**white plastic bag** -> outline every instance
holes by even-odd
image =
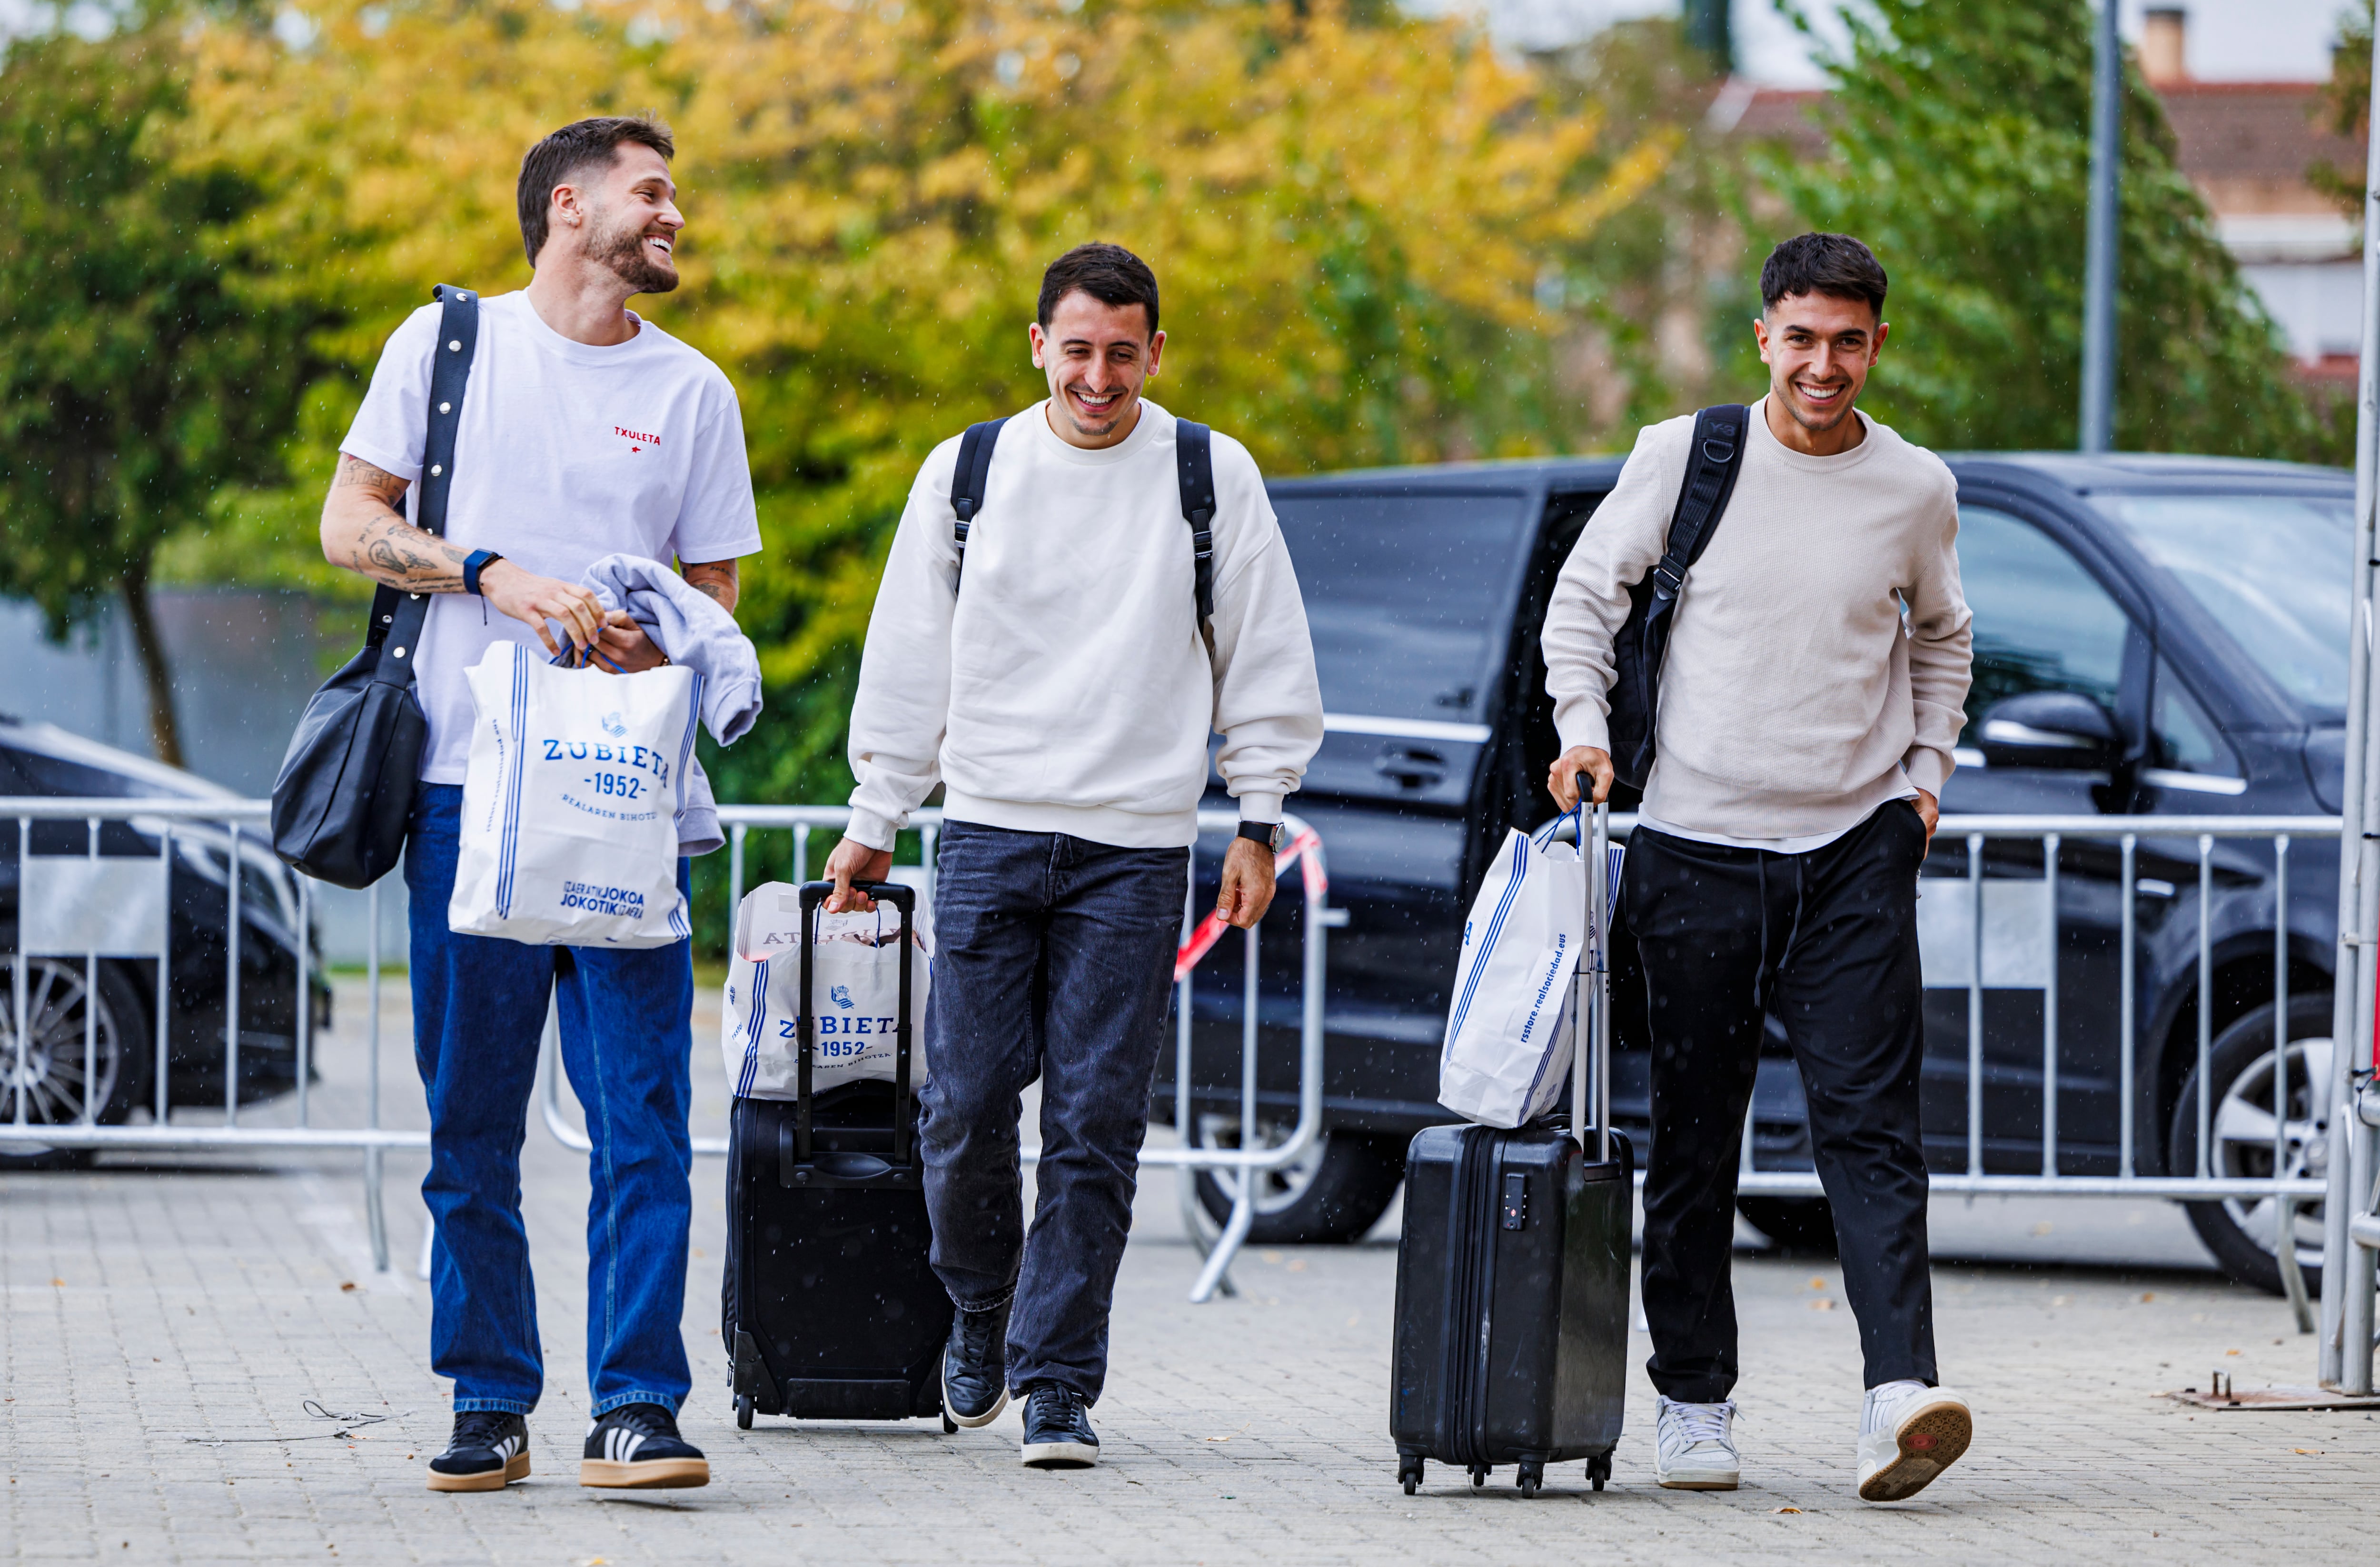
[[[503,639],[466,673],[477,711],[469,749],[455,880],[447,917],[452,931],[543,944],[658,947],[688,938],[691,927],[677,883],[677,818],[699,717],[699,676],[679,664],[626,675],[550,664],[519,643]]]
[[[1572,976],[1588,939],[1586,865],[1576,847],[1513,831],[1490,869],[1466,922],[1441,1060],[1439,1102],[1466,1119],[1495,1127],[1517,1127],[1551,1109],[1561,1090],[1573,1051],[1567,1021]]]
[[[729,1090],[734,1097],[789,1100],[797,1097],[801,917],[797,886],[771,881],[747,894],[737,911],[722,1014],[722,1055]],[[857,1079],[894,1080],[897,1065],[899,912],[881,900],[872,913],[820,914],[812,963],[818,1025],[812,1067],[813,1094]],[[928,1078],[923,1026],[931,981],[932,923],[922,901],[911,922],[911,1082],[913,1090]]]

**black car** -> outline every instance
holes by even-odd
[[[1467,905],[1505,832],[1548,818],[1542,781],[1558,749],[1537,639],[1558,565],[1618,476],[1618,458],[1366,471],[1270,485],[1305,593],[1329,716],[1325,741],[1292,806],[1327,842],[1333,901],[1351,914],[1330,943],[1325,1139],[1308,1159],[1267,1181],[1255,1234],[1278,1242],[1359,1236],[1392,1198],[1410,1134],[1447,1117],[1434,1100],[1447,1000]],[[1961,506],[1961,565],[1976,631],[1974,682],[1945,811],[2034,814],[2335,814],[2342,785],[2352,481],[2334,469],[2245,460],[2016,455],[1951,457]],[[2145,1174],[2195,1170],[2198,911],[2196,844],[2142,835],[2137,864],[2136,1168]],[[2212,905],[2215,1171],[2269,1174],[2275,941],[2272,845],[2217,840]],[[2060,850],[2058,1172],[2117,1173],[2119,872],[2113,842],[2067,842]],[[2338,845],[2318,838],[2293,843],[2289,868],[2290,1172],[2321,1154],[2301,1087],[2327,1071]],[[1986,990],[1984,1035],[1986,1173],[2038,1173],[2042,1167],[2043,991]],[[1196,1006],[1197,1139],[1236,1143],[1240,986],[1235,944],[1224,942],[1200,969]],[[1927,991],[1925,1138],[1937,1171],[1967,1169],[1967,990]],[[1755,1103],[1758,1168],[1808,1168],[1799,1076],[1774,1023]],[[1295,964],[1274,964],[1261,1010],[1268,1137],[1295,1121]],[[2234,1276],[2278,1289],[2271,1205],[2192,1204],[2199,1233]],[[1641,990],[1625,938],[1617,942],[1615,1107],[1622,1124],[1647,1114]],[[1831,1245],[1823,1198],[1744,1198],[1746,1216],[1780,1242]],[[2009,840],[1985,849],[1985,877],[2041,878],[2040,844]],[[1270,952],[1303,935],[1293,895],[1267,920]],[[1926,875],[1964,878],[1964,843],[1937,841]],[[2301,1221],[2301,1260],[2318,1262],[2318,1228]],[[1209,1210],[1228,1210],[1223,1185],[1202,1177]],[[1156,1104],[1172,1116],[1171,1054]]]
[[[94,1002],[80,954],[30,954],[25,959],[26,1063],[21,1080],[13,1072],[18,1011],[13,992],[22,870],[18,821],[0,819],[0,1124],[16,1121],[19,1094],[30,1123],[62,1124],[82,1119],[87,1091],[103,1124],[122,1124],[141,1109],[154,1115],[159,966],[155,958],[101,958]],[[225,1099],[231,834],[220,824],[176,822],[168,900],[166,1049],[168,1104],[220,1109]],[[272,856],[260,831],[244,833],[237,862],[241,891],[239,1099],[244,1106],[285,1094],[297,1084],[298,893],[291,874]],[[0,717],[0,796],[236,801],[237,795],[188,773],[72,735],[55,726]],[[161,848],[155,821],[103,822],[99,854],[155,863]],[[84,821],[35,821],[21,843],[35,856],[88,855],[91,844]],[[307,983],[318,1031],[330,1022],[330,990],[316,965]],[[96,1077],[85,1083],[86,1030],[95,1003]],[[71,1162],[61,1154],[28,1155],[20,1148],[0,1151],[9,1162]]]

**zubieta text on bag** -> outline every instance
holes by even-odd
[[[679,812],[700,709],[700,676],[677,664],[625,675],[547,663],[518,642],[495,643],[467,674],[477,710],[467,770],[457,869],[448,916],[451,930],[541,944],[660,946],[687,938],[691,929],[677,881]]]
[[[793,1100],[798,1093],[798,987],[802,921],[798,886],[771,881],[746,895],[738,908],[722,1014],[722,1060],[730,1093],[738,1098]],[[819,914],[812,961],[818,1019],[811,1083],[815,1094],[860,1078],[892,1081],[896,1072],[899,914],[881,903],[873,913]],[[933,941],[930,916],[922,905],[912,915],[912,1082],[922,1085],[928,1075],[923,1023],[929,1002]]]

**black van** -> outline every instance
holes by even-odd
[[[1351,918],[1330,941],[1325,1137],[1307,1159],[1265,1180],[1254,1235],[1276,1243],[1348,1239],[1366,1232],[1393,1197],[1412,1132],[1448,1118],[1434,1098],[1448,994],[1468,903],[1505,832],[1548,818],[1543,779],[1558,749],[1537,638],[1553,577],[1621,466],[1602,458],[1369,471],[1272,483],[1269,491],[1296,564],[1319,662],[1329,733],[1292,805],[1326,840],[1333,900]],[[1949,458],[1960,483],[1961,573],[1975,616],[1975,680],[1946,812],[2329,815],[2342,786],[2352,483],[2338,470],[2247,460],[2011,455]],[[2270,1172],[2276,934],[2269,843],[2217,841],[2212,901],[2214,1170],[2249,1176]],[[2137,866],[2137,1166],[2143,1174],[2195,1168],[2198,911],[2196,842],[2143,838]],[[2058,1169],[2067,1175],[2118,1172],[2118,875],[2114,845],[2069,842],[2060,849]],[[2301,1087],[2327,1072],[2338,847],[2321,839],[2295,843],[2289,862],[2289,1170],[2318,1168],[2324,1146]],[[2032,1174],[2042,1170],[2043,992],[1993,989],[1985,1007],[1985,1172]],[[1237,943],[1223,942],[1199,969],[1195,993],[1196,1141],[1236,1145],[1241,989]],[[1967,999],[1964,981],[1927,993],[1925,1126],[1937,1170],[1967,1168]],[[1283,1137],[1295,1118],[1296,965],[1274,962],[1260,1011],[1266,1136]],[[1762,1169],[1808,1168],[1801,1086],[1779,1036],[1757,1078],[1755,1160]],[[2192,1219],[2228,1271],[2278,1289],[2270,1204],[2192,1204]],[[1615,1108],[1623,1123],[1646,1115],[1640,990],[1619,942]],[[1786,1244],[1831,1245],[1823,1199],[1769,1198],[1742,1201],[1753,1223]],[[1986,849],[1986,876],[2042,877],[2041,848],[2019,840]],[[1301,938],[1299,899],[1284,895],[1266,923],[1270,952]],[[1941,840],[1926,874],[1964,878],[1964,844]],[[2300,1220],[2301,1261],[2319,1264],[2318,1220]],[[1226,1184],[1201,1176],[1208,1210],[1228,1212]],[[1171,1051],[1155,1102],[1172,1117]],[[1210,885],[1220,840],[1199,856]]]

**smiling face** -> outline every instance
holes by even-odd
[[[1157,370],[1165,339],[1163,333],[1149,334],[1147,308],[1137,303],[1121,307],[1105,304],[1088,293],[1077,289],[1063,296],[1052,310],[1047,329],[1036,322],[1029,330],[1034,364],[1045,370],[1050,392],[1049,422],[1053,431],[1069,443],[1090,450],[1112,446],[1128,437],[1135,426],[1143,385]]]
[[[664,294],[678,286],[679,277],[674,260],[674,242],[686,221],[674,203],[675,191],[667,163],[656,150],[639,143],[625,142],[616,149],[609,167],[590,166],[576,175],[572,183],[558,185],[552,194],[554,221],[547,246],[572,244],[585,258],[610,270],[636,292]]]
[[[1754,324],[1763,361],[1771,366],[1771,407],[1780,409],[1804,434],[1803,445],[1831,446],[1837,433],[1850,434],[1844,428],[1889,330],[1866,300],[1810,292],[1781,297]]]

